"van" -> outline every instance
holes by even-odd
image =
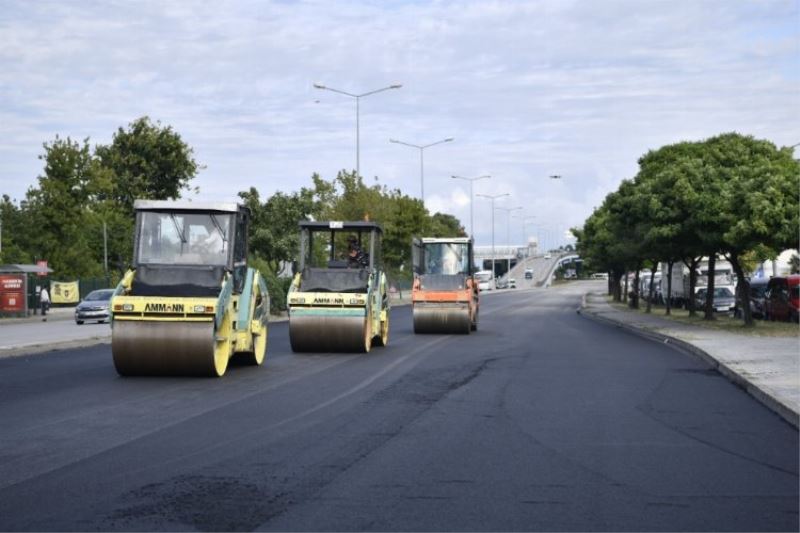
[[[482,271],[479,271],[474,274],[474,278],[478,284],[479,291],[483,291],[492,290],[494,283],[491,271],[486,270]]]
[[[784,320],[797,321],[800,314],[800,275],[791,275],[786,277],[774,277],[769,280],[765,294],[764,311],[765,318],[769,320]]]

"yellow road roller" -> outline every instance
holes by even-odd
[[[378,224],[371,222],[305,222],[300,222],[300,243],[299,268],[294,277],[287,295],[290,342],[293,352],[369,352],[373,345],[386,346],[389,336],[389,305],[385,272],[382,271],[380,257],[382,230]]]
[[[258,271],[247,266],[249,210],[235,203],[213,203],[136,200],[134,206],[136,214],[133,265],[116,288],[111,304],[113,361],[119,375],[183,375],[220,377],[225,373],[230,359],[234,356],[248,364],[261,365],[266,353],[269,298],[265,281]]]
[[[425,238],[413,240],[412,255],[414,278],[412,291],[413,327],[415,333],[459,333],[468,334],[478,328],[479,295],[478,286],[474,278],[473,244],[471,239],[463,237],[454,238]]]

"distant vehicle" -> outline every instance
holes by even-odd
[[[735,305],[734,287],[724,286],[722,287],[715,287],[713,297],[713,303],[714,311],[719,312],[728,312],[734,309]],[[696,290],[696,302],[701,310],[705,304],[708,291],[706,287]]]
[[[785,277],[774,277],[769,280],[765,295],[765,317],[770,320],[786,320],[797,321],[800,314],[800,275],[792,275]]]
[[[491,271],[485,270],[476,272],[474,276],[478,283],[479,291],[483,291],[492,290],[494,283]]]
[[[594,273],[591,275],[591,279],[600,279],[607,280],[608,278],[608,274],[606,273]]]
[[[533,279],[533,270],[531,269],[526,269],[524,272],[524,277],[526,280],[530,280]]]
[[[550,253],[546,253],[544,256],[544,259],[551,259],[551,257],[552,257]]]
[[[676,307],[689,307],[690,272],[688,267],[681,262],[673,263],[671,287],[671,293],[672,305]],[[734,287],[736,282],[732,267],[728,261],[718,256],[716,262],[714,275],[715,287],[729,286]],[[696,271],[697,276],[695,290],[706,287],[708,283],[708,257],[701,260]],[[661,262],[661,271],[663,273],[662,288],[666,294],[668,280],[668,264]]]
[[[764,318],[765,298],[768,283],[768,279],[763,278],[750,279],[750,303],[751,315],[755,318]],[[736,307],[733,314],[737,317],[742,316],[742,305],[737,292]]]
[[[101,323],[109,319],[111,299],[115,289],[103,289],[90,292],[75,308],[75,320],[76,324],[80,325],[89,320],[96,321]]]
[[[507,287],[515,289],[516,287],[516,282],[515,278],[508,278],[507,283]]]

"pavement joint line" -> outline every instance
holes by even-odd
[[[594,321],[614,326],[653,341],[659,341],[683,352],[697,357],[716,370],[735,385],[741,388],[761,403],[774,412],[794,427],[800,430],[800,414],[784,403],[768,391],[750,381],[745,371],[737,371],[697,346],[679,338],[652,330],[635,323],[627,323],[587,308],[587,292],[582,297],[579,313]]]

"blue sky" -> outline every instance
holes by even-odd
[[[668,1],[385,2],[177,2],[36,2],[0,0],[0,192],[20,200],[41,172],[42,144],[58,135],[107,143],[115,129],[145,114],[177,129],[205,168],[195,181],[202,199],[235,199],[237,192],[255,186],[264,195],[308,185],[313,171],[331,179],[340,168],[355,169],[355,107],[351,98],[312,88],[316,82],[357,94],[399,82],[404,88],[371,96],[361,101],[361,174],[368,178],[419,196],[419,152],[387,141],[391,138],[422,145],[452,136],[456,140],[425,151],[425,189],[428,208],[454,214],[469,224],[468,184],[449,179],[450,174],[494,177],[475,184],[475,193],[511,193],[496,205],[524,206],[524,216],[536,216],[526,232],[554,239],[570,226],[579,224],[622,179],[635,176],[638,156],[665,144],[736,130],[786,146],[800,142],[800,9],[797,1],[672,0]],[[487,200],[474,200],[477,243],[490,241],[490,208]],[[505,243],[507,214],[498,211],[496,241]],[[512,219],[511,241],[521,242],[521,221]]]

